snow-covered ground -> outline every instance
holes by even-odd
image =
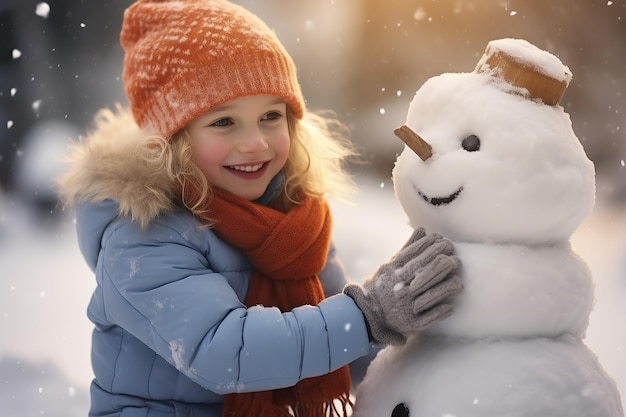
[[[85,416],[88,408],[88,388],[91,378],[89,359],[91,326],[84,313],[95,282],[78,251],[71,212],[54,222],[44,221],[26,205],[0,194],[0,416],[41,416],[64,417]],[[616,380],[624,401],[626,394],[626,331],[621,321],[626,315],[626,235],[626,211],[621,207],[612,207],[599,201],[593,214],[572,239],[573,247],[588,263],[595,276],[597,301],[588,332],[587,343],[598,355],[605,368]],[[410,234],[405,215],[394,196],[390,180],[385,181],[364,179],[359,181],[360,191],[350,204],[333,201],[336,244],[351,277],[359,281],[373,272],[379,264],[394,254]]]

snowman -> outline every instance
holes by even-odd
[[[569,239],[593,208],[595,197],[595,170],[572,129],[570,119],[558,103],[573,75],[557,57],[523,40],[503,39],[491,41],[473,73],[447,73],[429,79],[416,93],[409,107],[406,124],[395,132],[407,145],[397,160],[393,173],[394,190],[413,227],[439,233],[452,240],[462,261],[463,292],[451,300],[456,313],[398,346],[386,347],[371,364],[357,392],[354,417],[623,417],[621,400],[613,380],[605,373],[593,352],[582,342],[594,299],[592,277],[584,261],[572,251]]]

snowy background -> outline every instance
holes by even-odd
[[[626,332],[623,321],[626,316],[626,140],[625,135],[626,87],[626,1],[595,0],[582,3],[567,0],[527,1],[456,0],[448,2],[355,0],[303,2],[296,0],[243,0],[239,3],[251,8],[275,28],[299,67],[304,92],[311,108],[332,108],[351,127],[353,138],[368,164],[353,167],[360,190],[350,203],[334,201],[336,244],[351,277],[357,281],[367,276],[399,249],[410,234],[405,215],[393,195],[390,174],[395,156],[403,146],[390,132],[403,121],[412,93],[428,78],[446,71],[471,71],[489,40],[504,37],[522,37],[559,55],[575,75],[562,103],[572,117],[575,130],[598,170],[598,201],[593,214],[572,238],[574,249],[587,261],[595,277],[597,301],[586,340],[626,397]],[[91,326],[84,313],[95,281],[77,250],[72,214],[58,209],[49,181],[58,172],[67,137],[76,137],[88,128],[94,110],[123,100],[120,78],[121,54],[117,41],[122,10],[131,0],[91,2],[76,0],[0,0],[0,416],[86,416],[91,375],[89,360]]]

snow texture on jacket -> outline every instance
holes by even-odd
[[[370,347],[363,315],[351,299],[340,292],[346,280],[332,249],[326,266],[320,277],[327,295],[338,292],[316,306],[303,306],[282,314],[277,308],[253,307],[247,309],[244,304],[252,267],[241,251],[221,240],[209,228],[201,228],[199,223],[187,210],[177,209],[173,202],[170,181],[141,164],[139,157],[146,139],[127,113],[113,114],[74,150],[70,172],[64,183],[63,194],[79,196],[76,215],[79,246],[98,283],[88,307],[88,316],[94,324],[92,361],[95,378],[91,388],[92,401],[91,415],[124,416],[220,416],[222,395],[227,393],[277,389],[293,385],[302,379],[327,373],[368,354]],[[146,229],[139,227],[141,221],[148,221]],[[274,183],[266,193],[276,192]]]

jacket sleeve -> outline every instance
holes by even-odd
[[[205,388],[218,393],[257,391],[291,386],[304,378],[325,374],[368,354],[370,346],[362,313],[350,298],[342,294],[326,299],[317,307],[303,306],[282,314],[278,309],[259,306],[247,309],[236,294],[237,280],[225,272],[217,274],[209,263],[213,251],[234,251],[207,229],[198,233],[192,226],[182,233],[180,228],[158,224],[141,233],[133,223],[124,222],[111,225],[111,231],[103,236],[98,272],[102,303],[100,322],[119,326],[140,340],[184,374]],[[229,267],[227,258],[218,270],[227,271]]]
[[[345,268],[337,254],[335,246],[331,245],[327,259],[327,263],[324,269],[319,276],[323,286],[326,296],[330,297],[336,294],[342,293],[343,289],[347,283]],[[355,390],[364,378],[368,367],[371,362],[382,348],[372,345],[367,355],[361,357],[350,363],[350,369],[352,385],[352,389]]]

